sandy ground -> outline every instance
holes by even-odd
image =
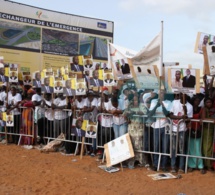
[[[0,144],[0,169],[0,195],[32,195],[36,194],[40,195],[47,194],[55,195],[88,194],[100,194],[104,195],[109,194],[113,195],[116,194],[134,194],[162,195],[166,194],[175,195],[182,193],[189,195],[208,195],[215,194],[215,173],[209,172],[202,176],[198,170],[187,174],[183,174],[181,179],[177,179],[154,181],[146,175],[156,173],[143,167],[138,167],[132,170],[127,169],[114,173],[108,173],[97,167],[102,164],[96,157],[84,156],[83,157],[82,161],[79,156],[64,156],[59,153],[53,153],[45,154],[36,149],[27,150],[20,146],[12,145],[4,145]]]

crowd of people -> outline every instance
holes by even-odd
[[[46,144],[44,137],[56,138],[63,132],[67,140],[63,144],[66,153],[74,153],[77,143],[73,142],[69,142],[81,137],[88,137],[92,144],[89,149],[91,156],[95,156],[98,151],[98,146],[102,146],[106,143],[123,135],[129,133],[135,154],[135,157],[123,162],[123,166],[133,169],[138,162],[140,166],[150,167],[157,172],[159,165],[159,153],[162,153],[160,164],[161,171],[170,171],[174,173],[178,172],[183,173],[185,170],[185,155],[198,156],[200,158],[188,157],[188,170],[199,169],[203,175],[207,170],[212,171],[215,167],[215,162],[206,158],[214,158],[215,150],[214,124],[215,122],[215,91],[212,84],[214,77],[209,84],[205,75],[204,78],[204,92],[191,96],[182,93],[174,94],[166,93],[165,90],[143,89],[137,89],[134,84],[130,85],[125,81],[120,88],[113,87],[111,91],[108,87],[100,87],[100,90],[96,91],[88,89],[86,95],[77,95],[61,93],[53,94],[48,91],[41,93],[42,87],[27,85],[21,86],[17,83],[3,84],[1,88],[0,99],[0,108],[1,112],[5,112],[9,115],[13,115],[13,127],[5,126],[2,115],[1,116],[1,139],[7,139],[7,142],[18,143],[20,134],[29,135],[36,134],[32,136],[22,136],[21,144],[33,145],[38,144]],[[83,129],[83,120],[88,120],[91,124],[89,129]],[[0,67],[0,78],[3,79],[1,72],[2,67]],[[5,130],[7,130],[8,136],[5,138]],[[25,107],[25,109],[20,109],[20,107]],[[34,139],[38,136],[39,139]]]

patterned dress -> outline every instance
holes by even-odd
[[[144,154],[139,152],[135,152],[137,150],[143,150],[143,141],[144,127],[143,118],[139,115],[135,114],[138,112],[146,113],[146,109],[143,107],[142,106],[136,107],[129,106],[128,109],[126,109],[124,113],[127,117],[129,121],[128,130],[134,151],[134,155],[135,154],[134,158],[128,160],[128,166],[133,169],[135,161],[138,161],[141,165],[145,165],[146,164]]]

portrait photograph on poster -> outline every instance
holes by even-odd
[[[97,132],[97,124],[95,123],[89,123],[87,127],[87,131],[86,132],[85,137],[92,138],[96,138]]]
[[[18,64],[9,64],[10,71],[18,71]]]
[[[55,80],[54,83],[54,93],[63,93],[64,82],[61,80]]]
[[[77,119],[79,118],[75,118],[74,117],[71,131],[71,135],[81,137],[85,137],[86,131],[86,127],[88,123],[88,122],[87,120]]]
[[[202,47],[206,47],[207,45],[211,45],[215,44],[215,36],[208,33],[199,32],[198,31],[195,45],[194,52],[196,53],[203,54],[203,51]]]
[[[42,84],[41,79],[41,72],[39,71],[37,71],[32,74],[33,82],[33,86],[36,88],[41,88]]]
[[[42,93],[54,93],[53,80],[55,78],[51,77],[46,77],[42,79],[42,84],[41,89]]]
[[[214,45],[207,45],[206,49],[207,53],[208,63],[209,67],[210,75],[215,75],[215,42]],[[215,35],[214,38],[215,40]]]
[[[130,79],[132,78],[131,69],[130,71],[130,66],[129,66],[127,58],[122,58],[124,59],[119,59],[112,62],[112,66],[114,74],[116,80],[123,80]]]
[[[198,93],[200,89],[200,81],[199,83],[200,77],[200,73],[199,69],[193,69],[185,68],[181,69],[177,68],[170,68],[172,69],[168,69],[168,79],[169,77],[168,81],[169,89],[173,92],[191,93],[194,94]]]
[[[6,125],[7,127],[11,127],[14,126],[14,120],[13,115],[6,115]]]
[[[9,74],[9,82],[18,82],[18,71],[11,71],[10,69]]]
[[[99,87],[104,86],[103,75],[103,70],[96,70],[96,69],[92,71],[92,78],[90,78],[90,86],[95,87]]]
[[[26,85],[32,85],[32,78],[30,72],[22,72],[23,84]]]
[[[85,58],[84,61],[84,71],[85,71],[89,70],[87,71],[92,70],[94,69],[93,63],[93,59],[91,58]]]
[[[69,79],[64,81],[65,85],[65,87],[63,87],[63,93],[67,96],[74,96],[75,94],[75,90],[76,78],[72,79]]]
[[[85,79],[78,79],[76,83],[76,92],[75,90],[76,95],[85,95],[86,93],[86,84],[84,80]]]
[[[104,86],[112,86],[116,85],[116,82],[115,82],[112,70],[104,70],[104,74],[103,72],[104,78]]]

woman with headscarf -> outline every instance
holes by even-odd
[[[139,105],[139,101],[138,95],[134,95],[132,99],[130,101],[127,109],[125,110],[123,115],[127,117],[129,122],[128,127],[128,132],[130,136],[134,151],[135,150],[142,150],[143,148],[143,136],[144,126],[143,119],[140,115],[146,114],[147,111],[143,106]],[[133,169],[134,167],[135,161],[139,161],[140,164],[144,166],[147,164],[146,159],[144,154],[139,152],[135,152],[135,154],[134,158],[128,160],[128,168]]]

